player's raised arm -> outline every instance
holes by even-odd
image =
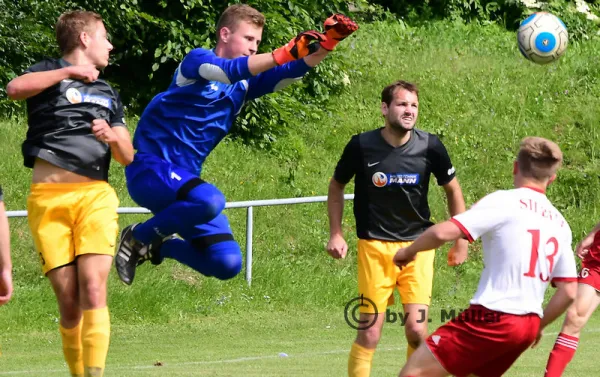
[[[324,21],[324,35],[314,30],[306,31],[299,34],[284,46],[273,51],[273,57],[277,65],[282,65],[291,61],[303,58],[305,63],[312,68],[319,64],[330,52],[334,50],[337,44],[353,33],[359,28],[356,22],[342,14],[334,14]]]
[[[348,17],[342,14],[334,14],[324,21],[324,25],[325,35],[325,39],[320,41],[320,46],[323,48],[313,54],[310,54],[303,59],[309,67],[314,67],[317,65],[327,56],[327,52],[330,52],[334,50],[337,44],[359,29],[358,24]]]
[[[357,31],[359,27],[357,23],[348,17],[342,14],[335,14],[324,20],[324,30],[325,40],[320,40],[320,46],[327,51],[333,51],[339,42],[340,42],[356,31]],[[304,59],[309,66],[314,67],[327,55],[322,52],[321,54],[317,54],[313,56],[309,55]]]
[[[22,75],[11,80],[8,84],[6,89],[8,97],[12,100],[23,100],[38,94],[50,87],[57,84],[65,79],[71,79],[80,80],[86,82],[90,82],[94,81],[98,78],[99,72],[95,66],[90,64],[86,65],[74,65],[59,69],[47,70],[43,68],[45,63],[41,63],[32,67]]]
[[[242,56],[231,59],[218,56],[212,51],[200,48],[196,48],[188,53],[180,65],[178,74],[184,79],[198,80],[202,79],[230,84],[243,80],[248,79],[257,74],[277,66],[271,53],[267,53],[249,56]]]
[[[249,49],[246,55],[230,59],[226,57],[222,57],[213,51],[200,48],[192,50],[184,59],[179,69],[179,74],[185,79],[216,81],[229,84],[250,78],[273,68],[305,57],[319,50],[319,42],[324,41],[326,36],[315,31],[306,31],[300,33],[285,45],[269,53],[254,55],[255,49]],[[322,60],[326,53],[321,53],[319,58],[313,58],[309,60],[315,65]]]
[[[330,17],[324,22],[325,34],[319,33],[313,30],[300,33],[286,45],[273,51],[273,57],[278,66],[261,73],[249,80],[249,85],[247,101],[282,89],[299,80],[311,69],[321,63],[337,44],[358,29],[358,25],[348,17],[340,14],[336,14]],[[264,60],[259,55],[249,57],[249,67],[255,61]]]

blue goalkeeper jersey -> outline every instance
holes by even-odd
[[[138,123],[134,136],[134,146],[139,153],[157,156],[195,174],[200,175],[203,163],[208,155],[229,132],[236,117],[241,110],[245,102],[283,88],[300,79],[309,71],[310,67],[301,59],[274,68],[254,76],[249,72],[247,56],[231,59],[220,58],[211,50],[198,48],[189,52],[176,70],[172,81],[168,89],[154,97],[144,111]]]

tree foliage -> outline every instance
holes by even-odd
[[[467,22],[497,22],[503,24],[508,30],[516,30],[523,19],[533,12],[540,11],[548,11],[560,17],[565,23],[569,30],[570,38],[576,41],[589,38],[596,35],[598,31],[597,23],[587,16],[599,15],[600,7],[596,2],[585,3],[590,9],[589,14],[582,13],[575,1],[561,0],[371,0],[370,2],[378,5],[391,12],[409,23],[419,23],[434,19],[449,19]]]
[[[186,53],[196,47],[210,48],[214,46],[216,25],[219,16],[227,6],[242,1],[204,0],[167,0],[149,1],[127,0],[0,0],[0,7],[4,9],[0,16],[0,80],[3,84],[0,90],[0,113],[9,114],[23,110],[23,103],[9,102],[6,97],[5,84],[44,57],[58,55],[54,34],[54,26],[58,17],[63,11],[77,9],[92,10],[102,15],[114,47],[110,64],[103,73],[104,77],[117,87],[128,107],[129,115],[139,114],[152,97],[167,87],[177,66]],[[254,102],[245,107],[238,119],[237,135],[258,146],[266,146],[280,134],[291,119],[307,122],[321,111],[328,98],[343,89],[345,66],[343,61],[332,56],[322,65],[327,68],[310,73],[310,79],[269,97]],[[301,30],[321,29],[323,20],[335,12],[348,13],[348,3],[341,0],[253,0],[244,2],[261,11],[267,19],[259,52],[267,52],[286,43]]]
[[[220,14],[229,5],[243,1],[237,0],[160,0],[150,1],[128,0],[0,0],[0,75],[0,114],[8,115],[23,111],[24,104],[6,99],[5,85],[29,66],[45,57],[58,55],[54,34],[54,25],[59,15],[66,10],[78,9],[93,10],[102,15],[114,47],[111,57],[111,65],[105,69],[104,77],[118,88],[127,106],[129,117],[139,114],[152,97],[167,87],[177,66],[186,53],[196,47],[210,48],[214,45],[216,24]],[[321,29],[322,21],[334,12],[351,13],[362,21],[386,18],[401,18],[409,24],[423,22],[435,18],[448,18],[465,22],[502,22],[507,28],[515,29],[521,19],[534,10],[549,10],[562,17],[568,27],[572,41],[593,36],[597,33],[597,26],[587,19],[567,0],[538,1],[541,9],[528,9],[520,0],[357,0],[352,3],[342,0],[249,0],[244,2],[258,9],[267,17],[260,52],[267,52],[285,43],[300,31],[310,29]],[[266,147],[290,126],[297,126],[312,122],[324,115],[329,99],[344,89],[351,63],[344,58],[343,49],[352,48],[351,42],[341,44],[338,51],[326,59],[325,63],[310,72],[307,78],[281,92],[261,98],[248,104],[238,118],[234,134],[259,147]]]

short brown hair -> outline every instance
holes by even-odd
[[[96,26],[96,22],[102,22],[102,17],[96,13],[88,11],[71,11],[62,14],[59,18],[56,25],[56,37],[60,50],[63,55],[71,52],[79,46],[79,37],[82,32],[93,32]]]
[[[562,152],[557,144],[549,140],[539,137],[526,137],[521,143],[517,158],[521,174],[526,177],[532,178],[538,181],[544,181],[549,179],[555,174],[562,164],[563,156]]]
[[[382,102],[387,104],[389,106],[393,99],[396,90],[400,89],[404,89],[410,92],[415,93],[418,98],[419,93],[418,89],[416,85],[406,81],[400,80],[391,84],[384,88],[382,92],[381,97]]]
[[[236,4],[228,7],[221,15],[218,21],[216,31],[218,40],[220,37],[220,31],[223,27],[227,27],[233,32],[234,32],[239,22],[244,21],[249,22],[258,27],[263,27],[265,23],[265,16],[257,10],[245,4]]]

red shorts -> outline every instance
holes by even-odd
[[[582,283],[590,286],[600,292],[600,231],[595,233],[593,242],[586,257],[582,262],[581,269],[578,275],[578,283]]]
[[[503,375],[524,351],[532,345],[538,333],[541,318],[537,314],[515,315],[493,311],[479,305],[472,305],[464,312],[469,315],[460,315],[439,328],[427,338],[426,343],[429,349],[447,372],[457,377],[468,376],[472,374],[479,377],[494,377]]]
[[[581,267],[582,267],[578,275],[578,283],[580,283],[588,285],[600,292],[600,266],[596,260],[592,263],[586,263],[584,259]]]

